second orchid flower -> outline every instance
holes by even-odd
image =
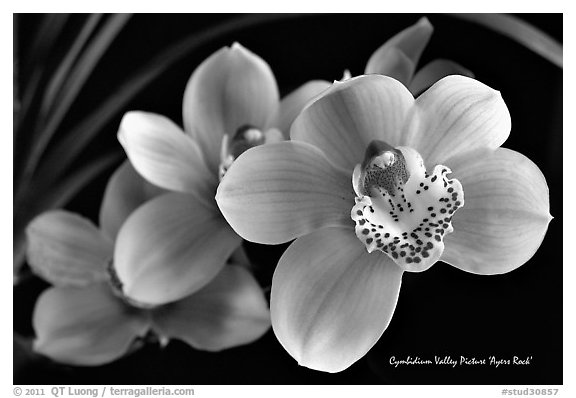
[[[274,75],[266,62],[237,43],[213,54],[194,71],[184,93],[183,110],[184,130],[163,116],[141,112],[130,112],[124,116],[119,130],[118,137],[135,169],[150,182],[171,191],[154,199],[137,210],[127,221],[120,231],[115,251],[115,267],[125,295],[140,302],[151,304],[161,304],[177,300],[200,289],[216,276],[232,253],[240,246],[242,240],[232,229],[221,214],[214,199],[219,179],[236,158],[248,148],[270,142],[279,141],[286,137],[293,119],[308,101],[330,85],[325,81],[311,81],[280,100]]]

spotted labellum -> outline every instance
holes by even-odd
[[[364,242],[369,253],[378,250],[388,255],[402,268],[409,271],[423,271],[440,259],[444,247],[443,236],[453,231],[452,216],[464,203],[462,185],[456,180],[445,177],[451,170],[444,166],[436,165],[431,175],[427,173],[421,156],[414,150],[408,147],[393,148],[381,141],[371,141],[367,149],[364,161],[355,167],[353,177],[356,204],[352,209],[351,215],[356,224],[355,230],[358,238]]]

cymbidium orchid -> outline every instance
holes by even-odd
[[[163,116],[141,112],[130,112],[125,115],[120,126],[118,137],[135,169],[150,182],[171,191],[152,200],[137,210],[122,227],[115,250],[115,267],[125,295],[140,302],[151,304],[161,304],[177,300],[202,288],[218,274],[228,258],[241,245],[241,239],[227,223],[217,207],[214,197],[219,180],[238,156],[248,148],[287,138],[291,123],[307,101],[329,86],[326,81],[310,81],[281,100],[273,73],[266,62],[240,45],[236,43],[216,52],[199,65],[190,78],[184,94],[183,107],[184,130]]]
[[[163,344],[173,338],[181,340],[198,349],[216,351],[254,341],[267,331],[270,324],[268,304],[257,282],[246,268],[237,264],[229,264],[208,284],[190,296],[167,305],[151,306],[139,303],[124,296],[114,272],[113,258],[113,242],[119,226],[132,210],[151,197],[158,194],[160,190],[143,181],[127,161],[112,177],[108,186],[100,215],[100,230],[92,222],[76,214],[60,210],[46,212],[34,219],[27,228],[29,262],[33,270],[53,285],[41,294],[34,309],[33,324],[36,335],[34,350],[60,362],[78,365],[99,365],[113,361],[130,351],[137,339],[152,334]]]
[[[364,70],[364,74],[380,74],[392,77],[401,82],[416,96],[440,79],[449,75],[460,75],[473,77],[472,72],[453,61],[444,59],[436,59],[428,63],[417,71],[416,69],[422,54],[431,38],[434,28],[427,18],[423,17],[415,24],[403,30],[388,40],[373,53],[369,59]],[[344,79],[351,77],[349,73],[344,75]]]
[[[509,135],[511,127],[510,115],[500,93],[473,79],[456,75],[443,78],[416,99],[403,84],[388,76],[366,75],[336,83],[302,111],[292,125],[290,141],[250,149],[238,158],[221,182],[216,197],[220,209],[232,227],[246,240],[266,244],[278,244],[296,239],[283,254],[273,277],[271,296],[271,313],[274,332],[285,349],[303,366],[327,372],[342,371],[359,359],[374,345],[388,326],[396,305],[403,273],[424,271],[440,260],[466,271],[486,275],[509,272],[524,264],[537,250],[550,223],[548,189],[544,177],[536,165],[520,153],[500,147]]]

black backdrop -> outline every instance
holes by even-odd
[[[380,340],[366,356],[344,372],[332,375],[300,367],[282,348],[271,331],[256,343],[215,354],[197,351],[178,341],[172,341],[164,350],[153,344],[109,365],[85,368],[65,366],[37,356],[13,375],[16,384],[402,384],[562,384],[562,70],[518,44],[493,32],[450,16],[427,15],[436,29],[421,61],[421,65],[435,58],[448,58],[458,62],[474,72],[477,79],[502,92],[512,117],[512,134],[504,146],[521,152],[534,161],[544,173],[550,189],[551,214],[555,217],[539,250],[531,260],[516,271],[500,276],[479,276],[466,273],[440,262],[420,275],[405,273],[398,305],[390,325]],[[117,127],[123,111],[139,109],[163,114],[181,124],[181,104],[184,87],[191,72],[206,57],[219,48],[237,41],[264,58],[274,70],[282,95],[311,79],[339,79],[346,68],[354,75],[361,74],[369,55],[390,36],[415,22],[422,15],[406,14],[332,14],[328,15],[277,16],[227,34],[217,36],[191,53],[160,76],[115,117],[90,147],[83,159],[105,150],[122,150],[116,140]],[[237,15],[144,15],[135,15],[105,55],[83,90],[63,126],[72,125],[151,57],[178,39],[234,19]],[[442,356],[509,359],[513,356],[533,358],[529,366],[391,366],[390,357],[404,359],[408,356],[427,359]],[[30,316],[36,296],[48,285],[38,279],[32,279],[14,289],[14,329],[25,335],[31,335]],[[249,255],[256,265],[258,278],[263,285],[269,284],[275,264],[286,245],[274,247],[245,244]],[[78,195],[66,208],[95,219],[109,170]],[[562,42],[562,14],[519,15]],[[37,15],[20,15],[19,20],[20,49],[25,50],[38,23]],[[77,15],[71,20],[81,23],[83,16]]]

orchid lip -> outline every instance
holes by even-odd
[[[404,270],[416,272],[423,271],[439,260],[444,248],[443,237],[453,232],[452,218],[457,209],[464,205],[463,190],[459,180],[446,178],[451,171],[448,167],[440,165],[435,166],[431,174],[427,173],[422,157],[414,149],[407,147],[393,147],[382,141],[372,141],[367,148],[364,161],[355,167],[353,175],[353,186],[356,194],[355,203],[351,212],[351,218],[356,222],[355,231],[358,239],[364,243],[369,253],[378,250],[386,254]]]

